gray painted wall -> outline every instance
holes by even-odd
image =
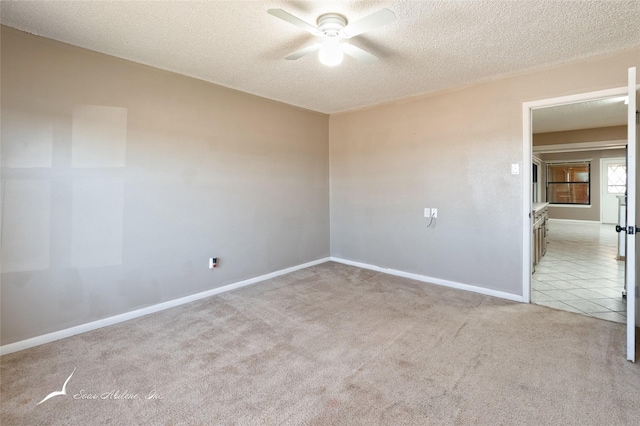
[[[640,65],[640,49],[451,91],[331,117],[302,110],[184,77],[3,28],[2,33],[2,345],[140,308],[331,255],[516,294],[522,291],[522,179],[510,174],[510,164],[522,161],[522,102],[626,85],[627,67]],[[426,228],[423,207],[438,207],[441,215],[433,228]],[[205,267],[209,256],[220,256],[221,267],[213,272]]]
[[[523,202],[522,175],[510,175],[510,164],[522,162],[522,102],[627,86],[627,67],[640,66],[640,49],[635,49],[491,82],[358,111],[330,116],[331,194],[331,252],[333,256],[514,294],[522,296]],[[422,212],[426,206],[440,209],[435,227],[429,228]]]
[[[2,27],[2,258],[1,341],[3,345],[185,296],[329,256],[329,208],[328,117],[192,79],[8,29]],[[208,257],[220,256],[220,268],[208,270]]]

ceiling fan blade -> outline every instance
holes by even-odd
[[[320,43],[316,43],[312,45],[302,49],[286,57],[285,59],[290,60],[296,60],[306,55],[320,50],[322,46],[322,44]]]
[[[375,55],[369,53],[349,43],[342,43],[341,46],[344,53],[366,64],[372,64],[379,60]]]
[[[349,38],[354,37],[364,32],[378,28],[395,21],[396,18],[394,13],[388,9],[384,8],[374,13],[347,25],[343,30],[345,38]]]
[[[272,15],[296,26],[312,34],[317,36],[323,34],[320,30],[312,25],[281,9],[268,9],[268,13]]]

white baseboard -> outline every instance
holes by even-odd
[[[392,269],[384,268],[377,266],[359,262],[352,261],[340,258],[332,257],[329,260],[344,264],[402,277],[424,282],[443,286],[457,289],[469,291],[486,295],[519,302],[525,301],[522,296],[505,292],[485,288],[473,285],[460,283],[426,276]]]
[[[0,347],[0,355],[4,355],[52,342],[86,332],[91,331],[188,303],[263,281],[319,264],[331,261],[397,276],[447,287],[469,291],[486,295],[519,302],[523,301],[522,296],[462,283],[435,278],[348,260],[335,257],[328,257],[238,282],[158,304],[69,328],[5,345]]]
[[[273,278],[312,266],[330,261],[330,258],[323,258],[314,261],[284,269],[224,286],[143,308],[84,324],[9,344],[0,347],[0,355],[4,355],[48,343],[83,333],[112,325],[143,316],[212,296]]]

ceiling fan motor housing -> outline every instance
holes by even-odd
[[[328,13],[320,15],[317,20],[317,26],[312,25],[297,17],[281,9],[268,9],[268,13],[280,19],[296,26],[315,36],[323,37],[322,43],[316,43],[300,50],[286,57],[287,60],[295,60],[311,53],[317,52],[321,63],[328,66],[334,66],[340,64],[344,53],[361,62],[368,64],[374,63],[378,60],[376,56],[346,41],[365,32],[373,30],[395,21],[395,14],[388,9],[384,8],[376,12],[349,24],[346,17],[337,13]]]
[[[342,31],[347,24],[347,19],[343,16],[338,14],[332,13],[328,13],[320,16],[317,21],[318,28],[323,32],[326,37],[334,38],[340,36]]]

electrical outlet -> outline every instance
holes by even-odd
[[[438,209],[436,208],[432,208],[431,210],[431,214],[432,218],[437,218],[438,216]]]
[[[424,211],[424,216],[425,218],[429,218],[431,216],[430,212],[430,208],[425,208]]]
[[[217,265],[217,258],[209,258],[209,269],[212,269],[216,267]]]

